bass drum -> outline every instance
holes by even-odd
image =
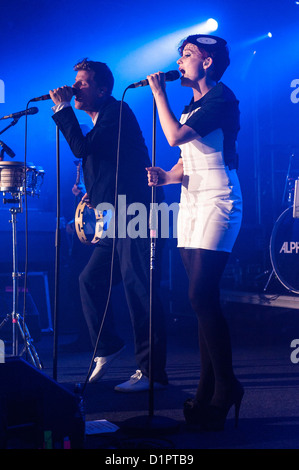
[[[289,207],[280,215],[275,224],[271,235],[270,244],[270,254],[272,267],[277,277],[285,288],[294,293],[299,294],[299,219],[293,217],[293,207]]]

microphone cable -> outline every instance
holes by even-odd
[[[92,357],[90,363],[87,375],[81,392],[82,396],[83,396],[85,390],[92,370],[93,363],[95,358],[98,345],[102,332],[108,308],[111,298],[112,289],[113,281],[113,274],[114,262],[116,239],[116,216],[117,210],[118,188],[119,161],[120,157],[120,148],[122,120],[122,112],[124,99],[126,92],[129,88],[128,86],[124,91],[121,99],[120,106],[119,116],[118,137],[117,147],[116,164],[115,184],[114,205],[114,233],[112,245],[111,260],[110,275],[108,293],[106,304],[102,320],[100,326],[97,338]]]

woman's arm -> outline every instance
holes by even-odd
[[[157,107],[160,121],[163,131],[170,146],[177,146],[198,138],[199,136],[196,131],[187,125],[182,125],[175,117],[171,110],[166,93],[165,86],[165,78],[164,73],[158,72],[147,77],[153,93]]]

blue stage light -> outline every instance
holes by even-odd
[[[206,25],[208,30],[207,32],[213,32],[217,30],[218,28],[218,23],[215,19],[211,18],[206,21]]]
[[[118,66],[118,74],[122,75],[124,79],[130,80],[135,79],[138,75],[142,78],[151,72],[165,69],[165,68],[178,59],[178,47],[181,40],[192,34],[206,34],[213,33],[218,27],[218,23],[214,18],[210,18],[205,21],[181,29],[157,38],[145,44],[141,47],[134,50],[122,59]]]

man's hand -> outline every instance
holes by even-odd
[[[91,206],[90,201],[87,193],[85,193],[84,196],[83,196],[81,201],[86,203],[86,204],[89,209],[93,209],[92,204]]]
[[[72,192],[75,196],[79,196],[83,191],[85,189],[83,185],[81,184],[75,184],[72,188]]]
[[[64,86],[59,88],[52,90],[49,91],[50,96],[54,103],[56,105],[60,104],[64,102],[70,102],[73,96],[73,94],[72,87],[68,86]]]

